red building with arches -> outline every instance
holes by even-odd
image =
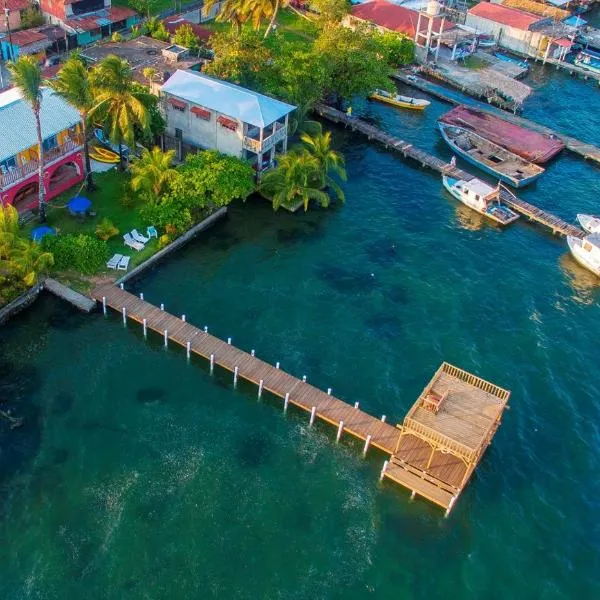
[[[29,104],[22,99],[19,90],[12,89],[0,94],[0,170],[0,201],[4,206],[13,205],[19,212],[38,207],[39,182],[38,178],[39,156],[34,114]],[[43,142],[44,185],[46,201],[50,201],[66,190],[84,179],[83,140],[81,119],[78,111],[47,87],[43,92],[41,107],[41,123]]]

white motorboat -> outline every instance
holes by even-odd
[[[582,214],[577,214],[577,219],[582,228],[587,232],[591,234],[596,233],[600,233],[600,218],[592,215]]]
[[[469,181],[460,180],[444,175],[443,178],[443,184],[450,194],[467,206],[501,225],[507,225],[519,218],[519,215],[503,204],[501,202],[499,196],[499,187],[494,188],[479,179],[473,179]]]
[[[572,236],[567,236],[567,241],[571,252],[574,258],[583,266],[598,276],[600,276],[600,234],[595,233],[589,235],[582,239]]]

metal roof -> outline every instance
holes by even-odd
[[[252,125],[259,127],[265,127],[293,111],[296,107],[236,85],[210,77],[196,71],[184,70],[177,70],[162,87],[162,91],[192,103],[197,104]]]
[[[26,149],[37,144],[37,137],[34,116],[30,105],[21,98],[21,94],[18,89],[14,88],[0,94],[0,130],[2,134],[0,138],[0,161],[13,156]],[[42,135],[45,139],[79,123],[80,117],[78,111],[48,88],[44,88],[41,106],[41,115]]]

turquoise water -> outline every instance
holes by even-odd
[[[600,334],[599,283],[570,259],[564,242],[522,222],[501,232],[443,194],[439,177],[340,129],[334,133],[346,156],[350,175],[346,205],[294,215],[273,212],[261,200],[233,206],[228,218],[129,288],[225,338],[295,373],[391,421],[400,421],[441,361],[448,360],[512,390],[511,408],[475,476],[447,520],[438,509],[396,487],[376,483],[383,456],[372,450],[365,461],[357,445],[346,439],[337,447],[332,428],[320,424],[309,430],[306,414],[282,412],[280,402],[268,397],[259,402],[254,387],[243,384],[233,391],[230,375],[217,371],[212,378],[200,360],[188,364],[181,349],[164,349],[158,336],[145,342],[138,325],[123,326],[119,316],[83,316],[46,296],[0,331],[0,397],[27,425],[13,432],[0,423],[0,598],[448,598],[584,598],[598,596],[599,431],[597,338]],[[572,220],[578,211],[597,211],[600,170],[565,153],[523,196]],[[427,149],[448,157],[432,125],[447,107],[435,100],[426,115],[413,115],[376,104],[365,105],[366,116]],[[568,84],[588,121],[581,131],[600,144],[600,127],[593,110],[597,90],[551,72],[550,84],[540,75],[540,99],[531,105],[531,118],[569,119],[568,114],[544,115],[544,101]]]

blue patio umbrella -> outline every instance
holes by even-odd
[[[55,235],[56,233],[55,229],[46,225],[42,225],[32,230],[31,235],[32,240],[37,242],[41,241],[44,236],[49,235]]]
[[[88,198],[81,196],[76,196],[70,200],[67,204],[69,211],[73,214],[83,214],[88,211],[92,204],[92,203]]]

